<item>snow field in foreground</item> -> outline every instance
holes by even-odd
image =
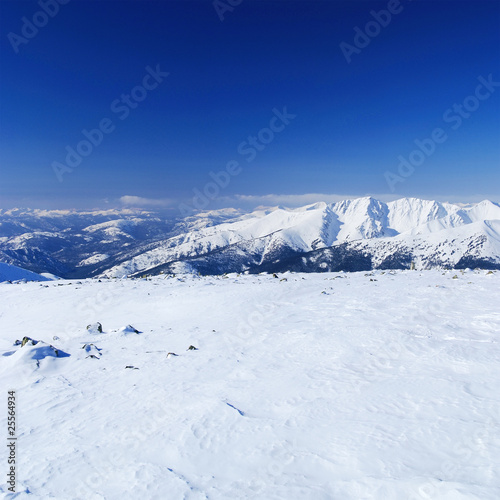
[[[278,276],[157,277],[147,280],[74,280],[0,285],[0,378],[6,402],[8,388],[17,390],[17,494],[9,494],[6,482],[7,460],[4,446],[0,491],[6,498],[105,499],[304,499],[319,500],[400,499],[487,500],[500,498],[500,429],[500,349],[499,274],[482,271],[401,271],[345,274],[286,274]],[[12,345],[26,336],[46,344]],[[2,430],[7,428],[6,408],[0,412]],[[103,332],[85,326],[101,322]]]

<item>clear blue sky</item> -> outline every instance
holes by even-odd
[[[237,195],[253,197],[315,193],[338,195],[408,196],[468,201],[486,196],[500,202],[500,86],[480,90],[481,100],[474,98],[480,76],[500,83],[500,1],[396,1],[243,1],[230,11],[217,13],[212,1],[69,1],[55,15],[43,17],[38,1],[0,1],[1,44],[0,75],[0,209],[18,206],[44,208],[86,208],[117,205],[122,196],[140,197],[175,206],[182,201],[192,205],[193,189],[203,190],[211,180],[209,173],[224,170],[229,161],[237,161],[242,171],[234,166],[228,185],[218,188],[217,198],[229,200]],[[108,132],[76,168],[63,172],[58,180],[52,164],[65,165],[66,146],[74,148],[85,138],[81,130],[97,128],[104,119]],[[430,137],[435,128],[442,128],[447,138],[408,176],[398,174],[399,155],[407,159],[416,147],[414,140]],[[150,90],[137,89],[128,104],[118,102],[144,80],[148,67],[170,73],[155,88],[153,76],[144,81]],[[363,48],[354,46],[355,26],[363,32],[371,20],[369,44]],[[389,4],[395,12],[385,27],[378,25],[370,11],[386,10]],[[293,118],[283,128],[281,120],[272,120],[274,108],[283,113],[284,107]],[[348,63],[341,47],[342,41],[356,48]],[[454,104],[469,106],[460,123]],[[23,18],[41,25],[33,36]],[[386,172],[400,176],[391,188]],[[241,144],[251,136],[257,137],[257,145]],[[271,123],[277,132],[261,131]]]

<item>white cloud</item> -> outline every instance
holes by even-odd
[[[174,200],[166,198],[164,199],[155,199],[129,195],[123,195],[119,200],[122,205],[137,207],[166,207],[173,204]]]
[[[220,202],[226,206],[231,204],[239,206],[256,206],[260,205],[267,206],[271,206],[282,205],[288,207],[299,207],[319,202],[334,203],[350,199],[354,199],[370,195],[348,195],[316,193],[307,193],[305,194],[279,194],[257,195],[238,195],[220,198]],[[384,194],[379,195],[371,195],[375,198],[382,201],[390,201],[398,198],[398,196]]]
[[[370,196],[380,201],[385,202],[392,201],[406,197],[410,197],[454,203],[476,203],[486,199],[494,202],[498,201],[498,196],[473,195],[469,196],[413,196],[397,194],[373,194],[369,193],[360,195],[313,193],[308,193],[304,194],[278,194],[256,195],[238,195],[221,197],[213,202],[218,207],[255,208],[259,206],[270,207],[279,205],[291,208],[301,207],[319,202],[334,203],[346,200]]]
[[[292,208],[301,207],[319,202],[334,203],[341,201],[371,196],[383,202],[389,202],[406,196],[398,194],[376,194],[368,193],[360,195],[315,193],[306,193],[304,194],[281,194],[247,195],[241,194],[229,196],[221,196],[211,200],[205,210],[213,210],[231,208],[249,211],[259,208],[281,206]],[[191,200],[178,200],[167,198],[160,199],[148,198],[130,195],[126,195],[119,198],[121,205],[128,208],[135,208],[154,209],[167,208],[174,209],[179,202],[187,202]],[[447,201],[451,203],[473,203],[488,199],[492,201],[497,201],[499,197],[490,197],[478,195],[472,196],[425,196],[421,199],[435,200],[443,202]],[[407,196],[417,198],[419,196]]]
[[[497,203],[500,202],[500,195],[495,195],[473,194],[471,195],[442,195],[434,197],[429,196],[425,199],[434,199],[441,202],[457,203],[458,204],[462,203],[466,204],[473,203],[478,203],[482,201],[487,200]]]

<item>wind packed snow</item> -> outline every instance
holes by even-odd
[[[434,270],[335,274],[231,275],[222,277],[160,276],[142,280],[124,279],[36,282],[0,285],[0,377],[3,390],[17,390],[18,494],[9,494],[3,473],[0,488],[5,498],[106,499],[224,499],[351,500],[370,499],[497,500],[500,496],[499,458],[500,454],[500,321],[498,272]],[[23,347],[14,341],[30,338]],[[6,411],[0,424],[6,429]]]

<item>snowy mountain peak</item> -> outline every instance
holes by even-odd
[[[500,266],[500,206],[488,200],[475,204],[462,205],[414,198],[404,198],[386,203],[369,196],[335,203],[318,202],[297,208],[277,207],[262,207],[252,212],[233,209],[213,210],[191,215],[181,220],[167,220],[155,212],[115,211],[79,213],[4,212],[0,214],[0,261],[20,266],[36,272],[48,271],[60,276],[79,277],[101,274],[116,276],[147,272],[176,272],[180,269],[190,269],[205,273],[252,270],[299,268],[303,270],[317,270],[321,260],[321,269],[355,269],[390,266],[406,268],[413,259],[425,267],[446,266]]]

